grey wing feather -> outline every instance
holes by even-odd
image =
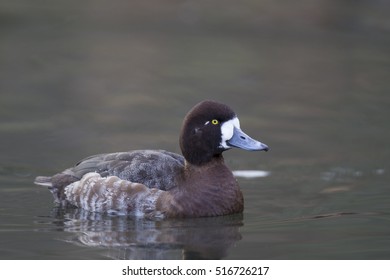
[[[91,172],[97,172],[103,177],[112,176],[116,176],[124,180],[143,184],[151,188],[157,188],[163,190],[168,190],[177,186],[177,175],[184,169],[184,158],[177,154],[161,150],[137,150],[135,151],[106,154],[102,154],[89,157],[76,164],[73,168],[67,169],[64,173],[80,178],[85,174]]]

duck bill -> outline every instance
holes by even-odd
[[[234,127],[233,135],[232,138],[227,141],[228,146],[239,148],[250,151],[268,151],[269,147],[265,144],[258,141],[252,138],[246,134],[240,129],[236,127]]]

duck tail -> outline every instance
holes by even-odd
[[[71,175],[62,173],[60,173],[51,177],[43,176],[39,176],[35,178],[34,183],[34,184],[47,187],[49,189],[53,196],[55,203],[61,206],[67,206],[68,204],[65,193],[65,187],[74,182],[78,180],[77,178]]]
[[[53,186],[51,181],[52,177],[44,176],[37,176],[34,181],[34,184],[42,186],[51,187]]]

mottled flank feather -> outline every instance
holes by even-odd
[[[151,217],[164,218],[164,214],[161,209],[157,209],[159,205],[158,200],[168,195],[165,191],[154,189],[148,189],[145,185],[124,180],[114,176],[103,178],[97,173],[87,173],[81,180],[73,183],[65,188],[65,194],[70,203],[80,208],[93,212],[104,212],[112,214],[125,215],[130,215],[138,217]]]

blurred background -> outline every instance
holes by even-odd
[[[389,124],[390,56],[390,3],[383,0],[365,0],[233,1],[124,1],[0,0],[0,258],[62,259],[67,258],[220,258],[253,259],[260,258],[289,259],[390,258]],[[243,130],[253,137],[269,145],[271,149],[268,153],[252,153],[234,150],[225,153],[226,163],[234,170],[260,170],[269,172],[268,176],[260,178],[238,178],[246,200],[244,217],[206,221],[153,224],[132,220],[58,211],[54,209],[50,192],[31,183],[36,175],[53,175],[91,154],[139,149],[165,149],[179,153],[178,137],[183,117],[193,105],[204,99],[213,99],[230,105],[239,116]],[[201,235],[211,225],[222,225],[206,238],[185,238],[173,228],[192,228]],[[127,242],[120,245],[102,244],[102,240],[119,236]],[[133,241],[145,234],[146,227],[158,242],[149,240]],[[233,231],[222,238],[227,224]],[[91,242],[102,232],[98,243]],[[217,240],[228,240],[221,245]]]

